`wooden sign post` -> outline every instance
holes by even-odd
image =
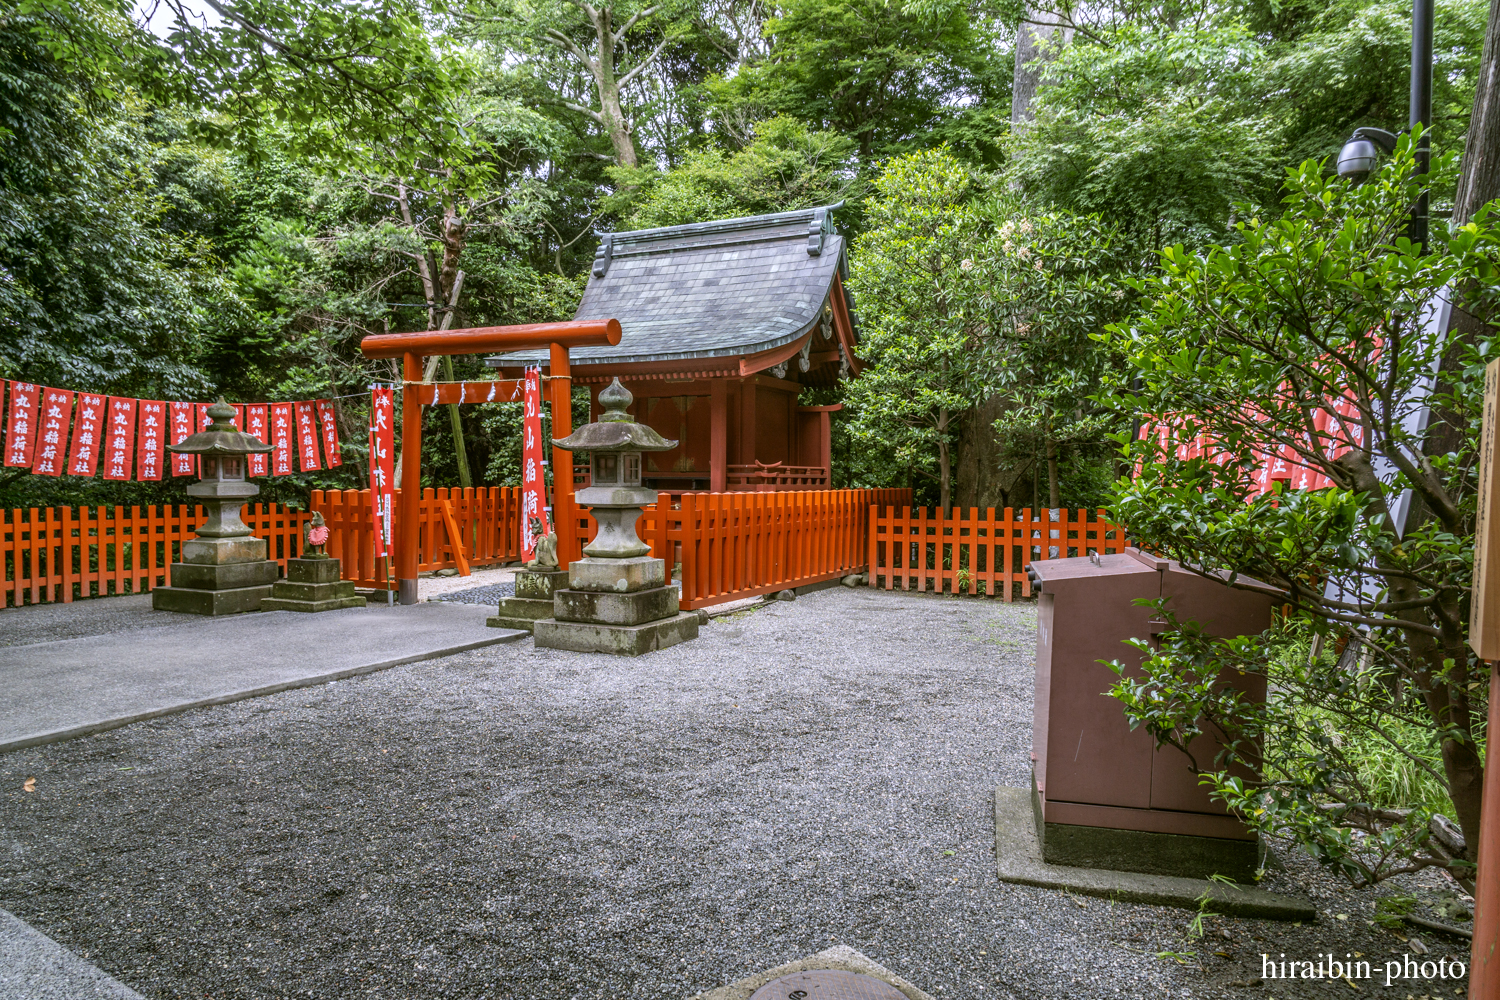
[[[1487,366],[1480,461],[1469,644],[1479,658],[1490,663],[1491,670],[1488,715],[1489,734],[1500,733],[1500,674],[1496,670],[1496,661],[1500,659],[1500,524],[1495,523],[1500,510],[1500,463],[1497,459],[1497,435],[1500,431],[1500,360]],[[1487,747],[1476,877],[1474,932],[1471,955],[1469,997],[1473,1000],[1500,1000],[1500,757],[1493,761]]]

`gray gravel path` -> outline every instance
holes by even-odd
[[[485,605],[497,605],[500,599],[515,596],[514,581],[482,586],[444,593],[433,599],[438,601]]]
[[[150,998],[682,998],[839,943],[854,947],[939,998],[1310,997],[1349,995],[1346,985],[1241,989],[1261,951],[1386,950],[1401,942],[1366,925],[1367,901],[1326,891],[1317,901],[1351,916],[1309,928],[1210,918],[1203,941],[1183,938],[1191,914],[1002,884],[994,873],[991,789],[1027,780],[1035,611],[1024,605],[837,588],[711,622],[697,641],[631,660],[537,650],[526,640],[328,685],[175,716],[84,739],[0,756],[0,904]]]

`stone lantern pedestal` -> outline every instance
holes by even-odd
[[[231,421],[235,411],[221,399],[207,411],[214,421],[209,428],[167,448],[174,453],[197,455],[200,465],[200,481],[189,486],[186,492],[205,506],[209,519],[196,530],[196,537],[181,543],[181,561],[170,564],[170,586],[152,589],[153,609],[216,616],[259,610],[262,599],[269,596],[279,575],[278,563],[268,559],[268,541],[252,537],[251,530],[239,517],[242,504],[259,493],[258,487],[245,479],[245,455],[273,450],[252,436],[239,432]]]
[[[588,507],[600,530],[584,551],[585,557],[568,566],[568,586],[553,593],[553,616],[533,623],[537,647],[636,655],[698,637],[699,615],[680,612],[677,589],[666,585],[665,560],[649,556],[649,547],[638,538],[635,527],[644,506],[657,502],[657,492],[640,486],[641,451],[666,451],[676,446],[649,427],[633,422],[625,411],[633,398],[617,379],[598,396],[605,409],[599,420],[554,443],[567,450],[592,453],[593,484],[575,495],[578,503]]]

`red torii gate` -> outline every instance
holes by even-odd
[[[395,542],[395,567],[401,604],[417,603],[421,439],[421,392],[424,357],[548,349],[550,356],[551,401],[554,437],[560,438],[572,433],[569,347],[618,345],[622,335],[619,321],[612,319],[372,335],[361,340],[361,352],[367,358],[402,359],[402,471],[398,509],[400,530]],[[576,532],[567,529],[573,519],[573,465],[571,452],[554,447],[552,451],[554,518],[559,534],[558,557],[562,569],[575,557]],[[496,386],[516,396],[522,384],[517,380],[505,380]]]

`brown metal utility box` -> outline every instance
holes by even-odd
[[[1260,862],[1257,836],[1210,798],[1182,751],[1170,746],[1159,747],[1144,728],[1131,732],[1121,703],[1105,693],[1118,679],[1101,661],[1118,660],[1139,670],[1142,655],[1123,641],[1132,638],[1149,639],[1164,628],[1153,609],[1134,605],[1135,599],[1167,597],[1179,621],[1196,620],[1212,636],[1256,635],[1270,627],[1275,594],[1268,588],[1247,592],[1198,575],[1173,562],[1129,548],[1124,553],[1040,561],[1031,565],[1040,588],[1033,743],[1033,793],[1044,860],[1055,864],[1199,877],[1217,873],[1242,880],[1251,876]],[[1257,701],[1265,698],[1264,676],[1234,674],[1223,679]],[[1208,767],[1218,751],[1212,736],[1203,735],[1192,748],[1200,766]]]

